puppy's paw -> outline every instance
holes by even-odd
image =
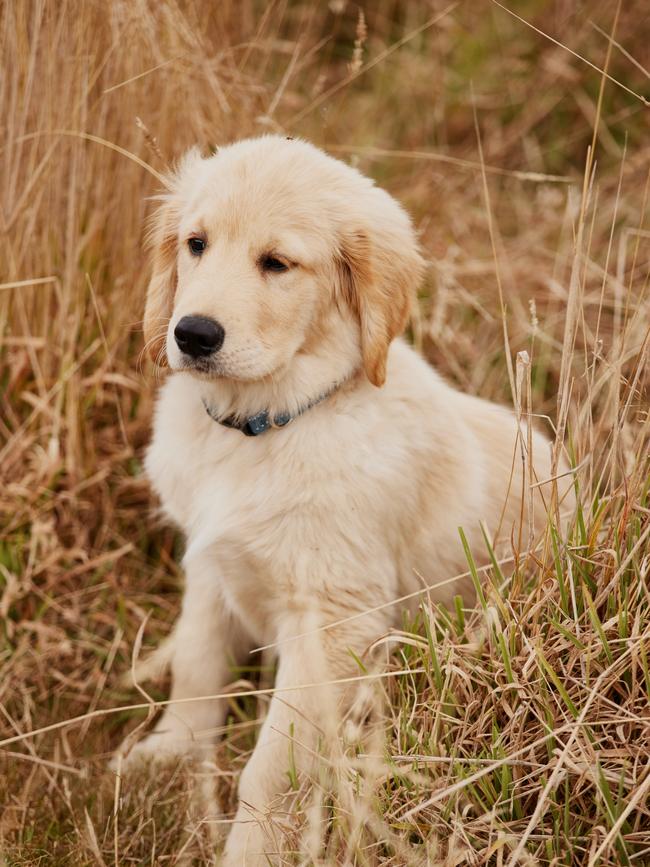
[[[112,771],[128,771],[147,764],[156,764],[161,765],[176,762],[180,759],[186,759],[190,760],[204,758],[208,756],[208,744],[198,744],[188,737],[173,731],[153,731],[140,741],[130,745],[127,739],[118,750],[116,754],[110,761],[109,766]]]
[[[280,863],[278,859],[274,857],[271,851],[264,851],[270,849],[265,837],[258,825],[253,822],[234,825],[228,837],[220,863],[220,867],[266,867]]]
[[[353,699],[350,704],[343,724],[343,739],[345,744],[350,747],[361,746],[367,737],[370,723],[380,717],[381,707],[381,700],[376,690],[372,684],[361,684],[355,691]]]

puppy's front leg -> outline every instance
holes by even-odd
[[[242,627],[225,608],[218,584],[218,564],[207,550],[187,558],[184,564],[186,572],[186,587],[180,615],[170,639],[172,643],[172,675],[171,700],[151,733],[130,750],[127,757],[129,763],[142,759],[164,759],[187,753],[199,753],[215,741],[214,729],[223,724],[226,712],[226,702],[217,700],[201,700],[200,697],[219,693],[231,679],[230,666],[232,660],[241,656],[246,640]]]
[[[314,620],[297,619],[284,631],[286,636],[299,635],[312,630],[312,635],[281,645],[276,690],[254,751],[240,778],[238,811],[224,851],[222,867],[256,867],[282,863],[282,833],[274,829],[270,819],[275,808],[282,815],[287,808],[291,771],[310,774],[317,764],[319,745],[332,744],[338,736],[342,714],[352,696],[352,691],[331,682],[359,673],[351,649],[359,656],[386,626],[376,615],[368,617],[373,623],[355,623],[356,630],[338,630],[314,633]],[[326,622],[331,622],[336,617],[327,617]]]

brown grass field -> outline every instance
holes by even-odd
[[[573,527],[550,525],[543,546],[477,576],[483,591],[476,609],[441,610],[423,594],[420,615],[390,636],[390,674],[374,682],[384,710],[362,749],[348,749],[335,764],[324,763],[315,788],[297,778],[294,811],[279,830],[295,840],[295,865],[650,865],[650,291],[650,7],[645,0],[503,0],[375,0],[358,5],[344,0],[185,0],[1,0],[0,16],[0,865],[215,864],[235,799],[237,777],[252,748],[272,676],[272,660],[262,656],[232,676],[241,691],[213,761],[196,768],[179,765],[120,779],[106,768],[109,756],[127,732],[151,718],[168,685],[156,682],[141,695],[125,679],[142,639],[142,654],[168,633],[180,600],[182,539],[160,519],[140,467],[159,373],[144,359],[141,320],[147,276],[144,223],[164,173],[190,144],[204,148],[268,130],[303,136],[369,173],[404,203],[415,218],[429,267],[410,337],[446,377],[469,392],[514,405],[568,445],[580,504]]]

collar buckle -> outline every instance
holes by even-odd
[[[282,428],[286,426],[296,418],[328,397],[341,386],[340,382],[334,385],[330,390],[320,395],[298,411],[293,415],[287,411],[271,416],[268,410],[264,410],[241,421],[232,416],[221,419],[204,397],[202,401],[205,409],[210,418],[225,427],[238,430],[246,436],[251,437],[259,436],[272,428]]]

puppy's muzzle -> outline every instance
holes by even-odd
[[[207,357],[218,351],[222,347],[225,337],[225,330],[220,323],[210,318],[201,316],[183,316],[174,329],[174,335],[178,348],[185,354],[195,359]]]

